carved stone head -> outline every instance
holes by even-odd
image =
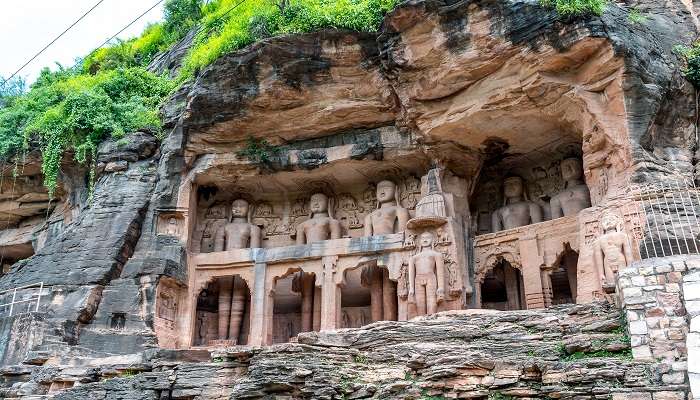
[[[622,220],[621,220],[620,216],[612,212],[608,211],[603,214],[601,221],[601,226],[604,232],[609,231],[614,229],[616,231],[621,231]]]
[[[578,180],[582,178],[583,172],[582,166],[580,160],[576,158],[566,158],[561,163],[561,168],[562,178],[566,181]]]
[[[421,233],[419,237],[419,243],[421,248],[433,247],[434,241],[434,236],[432,232],[427,231],[422,233]]]
[[[328,211],[328,207],[329,199],[325,194],[321,193],[316,193],[311,196],[310,201],[310,205],[309,207],[312,214],[320,213],[324,213]]]
[[[398,204],[397,197],[397,187],[395,183],[389,180],[383,180],[378,183],[376,189],[376,196],[379,204],[386,203],[394,201]]]
[[[518,198],[523,197],[524,191],[524,184],[523,179],[517,176],[512,176],[504,179],[504,195],[506,199],[513,198]]]
[[[244,199],[237,199],[233,201],[231,208],[231,216],[234,218],[247,217],[249,212],[250,207],[248,202]]]

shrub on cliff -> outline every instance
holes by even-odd
[[[37,81],[26,95],[19,98],[10,106],[0,110],[0,156],[6,158],[33,142],[42,150],[42,169],[45,184],[51,195],[56,187],[61,160],[65,151],[71,151],[79,163],[85,163],[92,160],[100,141],[109,135],[119,137],[128,132],[143,130],[160,131],[160,122],[157,112],[158,105],[172,88],[172,84],[169,80],[154,75],[141,68],[120,69],[100,72],[95,75],[78,74],[74,69],[60,68],[57,72],[43,71]]]
[[[201,22],[202,26],[193,46],[186,58],[178,80],[189,79],[201,69],[226,53],[239,49],[257,40],[271,36],[293,33],[304,33],[326,28],[355,30],[368,32],[377,31],[385,14],[392,9],[400,0],[249,0],[232,9],[241,0],[217,0],[204,6],[204,16]]]
[[[604,11],[607,4],[607,0],[539,0],[540,4],[546,7],[555,8],[558,14],[564,17],[572,17],[586,15],[601,15]]]
[[[675,47],[674,51],[685,59],[686,65],[683,71],[684,77],[693,84],[696,88],[700,88],[700,42],[695,42],[692,47],[688,47],[681,45]]]
[[[113,45],[101,48],[91,54],[82,61],[82,68],[85,73],[95,73],[102,70],[140,66],[147,66],[157,53],[165,50],[174,43],[181,39],[202,17],[202,0],[167,0],[164,6],[164,22],[149,25],[139,37],[119,42]]]

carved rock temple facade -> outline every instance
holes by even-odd
[[[629,195],[605,201],[588,193],[601,193],[591,168],[581,169],[582,157],[590,157],[570,135],[532,156],[516,157],[484,169],[473,152],[451,147],[435,148],[414,144],[411,137],[392,132],[403,144],[400,153],[388,160],[361,160],[345,164],[341,157],[351,158],[346,145],[317,150],[339,158],[344,167],[320,168],[314,171],[276,171],[245,176],[231,184],[221,177],[222,164],[194,165],[183,182],[177,208],[159,210],[157,221],[158,240],[181,242],[187,250],[187,282],[161,281],[156,291],[155,330],[161,346],[176,348],[230,345],[266,345],[294,340],[298,333],[360,327],[379,320],[405,320],[442,311],[475,308],[507,310],[534,309],[565,303],[586,303],[607,298],[618,270],[640,257],[638,241],[643,229],[639,203]],[[601,246],[603,214],[610,215],[619,241]],[[292,159],[299,155],[288,149],[284,155]],[[562,163],[571,171],[562,175]]]

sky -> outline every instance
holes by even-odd
[[[7,78],[42,48],[100,0],[0,0],[0,76]],[[159,0],[104,0],[99,6],[18,74],[27,79],[29,83],[33,82],[42,68],[48,66],[55,70],[55,61],[67,66],[73,65],[76,58],[85,56],[121,29],[139,15],[155,4]],[[162,3],[119,36],[123,39],[139,35],[148,23],[159,21],[162,17]]]

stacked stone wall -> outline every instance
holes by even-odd
[[[620,272],[618,283],[618,294],[628,322],[633,356],[636,360],[659,362],[662,381],[667,384],[682,384],[689,382],[695,399],[700,398],[700,256],[676,256],[643,260]]]

